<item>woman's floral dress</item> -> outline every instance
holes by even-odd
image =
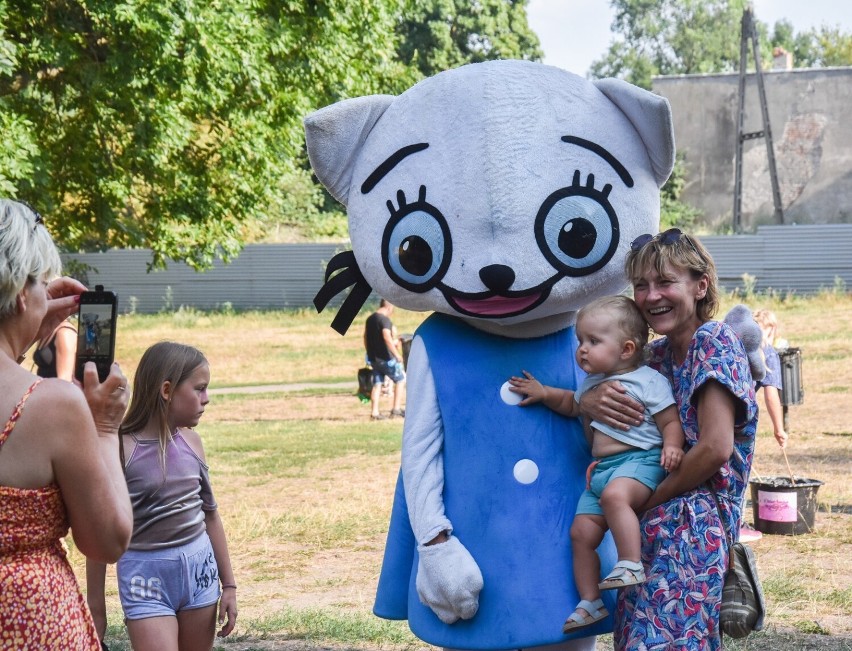
[[[709,481],[720,503],[721,513],[706,486],[700,486],[647,512],[641,520],[643,544],[642,559],[647,575],[646,583],[621,590],[618,599],[614,637],[616,649],[634,651],[681,649],[691,651],[722,649],[719,627],[720,602],[727,559],[726,530],[738,538],[742,500],[751,466],[757,422],[757,409],[752,379],[745,351],[736,335],[726,324],[712,321],[702,325],[695,333],[683,365],[675,366],[667,338],[651,342],[649,365],[671,380],[685,434],[687,450],[700,438],[694,395],[708,380],[714,380],[730,391],[738,400],[735,418],[734,450],[732,456]]]
[[[34,489],[0,486],[0,650],[17,651],[99,651],[100,647],[92,618],[67,559],[62,539],[68,532],[69,527],[64,503],[58,485],[52,485]],[[0,435],[0,450],[12,432],[27,399],[40,380],[24,395]]]

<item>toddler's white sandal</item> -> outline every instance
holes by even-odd
[[[640,562],[624,561],[617,562],[608,576],[603,579],[599,584],[599,590],[617,589],[643,583],[646,579],[643,566]]]

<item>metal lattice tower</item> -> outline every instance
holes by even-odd
[[[773,198],[775,219],[778,224],[784,224],[784,219],[778,179],[761,62],[758,37],[754,21],[753,10],[748,6],[743,13],[741,24],[741,43],[739,75],[738,107],[733,220],[733,228],[735,232],[742,232],[742,186],[743,142],[764,136],[766,143],[770,178]],[[749,38],[751,40],[755,65],[755,77],[757,82],[763,126],[763,130],[747,133],[744,130],[746,74]]]

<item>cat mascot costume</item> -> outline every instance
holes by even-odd
[[[579,599],[573,580],[569,531],[591,458],[578,419],[565,418],[540,405],[521,408],[503,384],[527,368],[544,384],[574,389],[582,379],[574,360],[576,311],[593,298],[621,292],[627,286],[623,266],[630,242],[640,234],[658,232],[659,190],[672,170],[675,152],[670,107],[665,99],[617,79],[590,81],[557,68],[525,61],[494,61],[463,66],[423,80],[399,96],[378,95],[345,100],[310,114],[305,121],[308,152],[315,175],[347,209],[352,249],[331,259],[315,304],[321,311],[333,296],[353,286],[331,325],[343,334],[372,290],[396,305],[410,310],[433,311],[415,333],[409,356],[407,409],[402,442],[402,464],[374,612],[385,619],[408,619],[413,633],[429,644],[456,649],[507,649],[559,644],[564,649],[594,649],[594,635],[613,630],[610,619],[565,636],[561,626]],[[609,536],[599,550],[605,575],[617,559]],[[614,590],[605,595],[608,611],[614,612]]]

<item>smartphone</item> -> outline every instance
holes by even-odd
[[[103,285],[97,285],[94,291],[86,291],[81,294],[78,313],[78,334],[75,364],[75,377],[82,383],[85,364],[89,361],[95,362],[99,379],[102,383],[108,375],[114,358],[118,300],[117,295],[111,291],[105,291]]]

